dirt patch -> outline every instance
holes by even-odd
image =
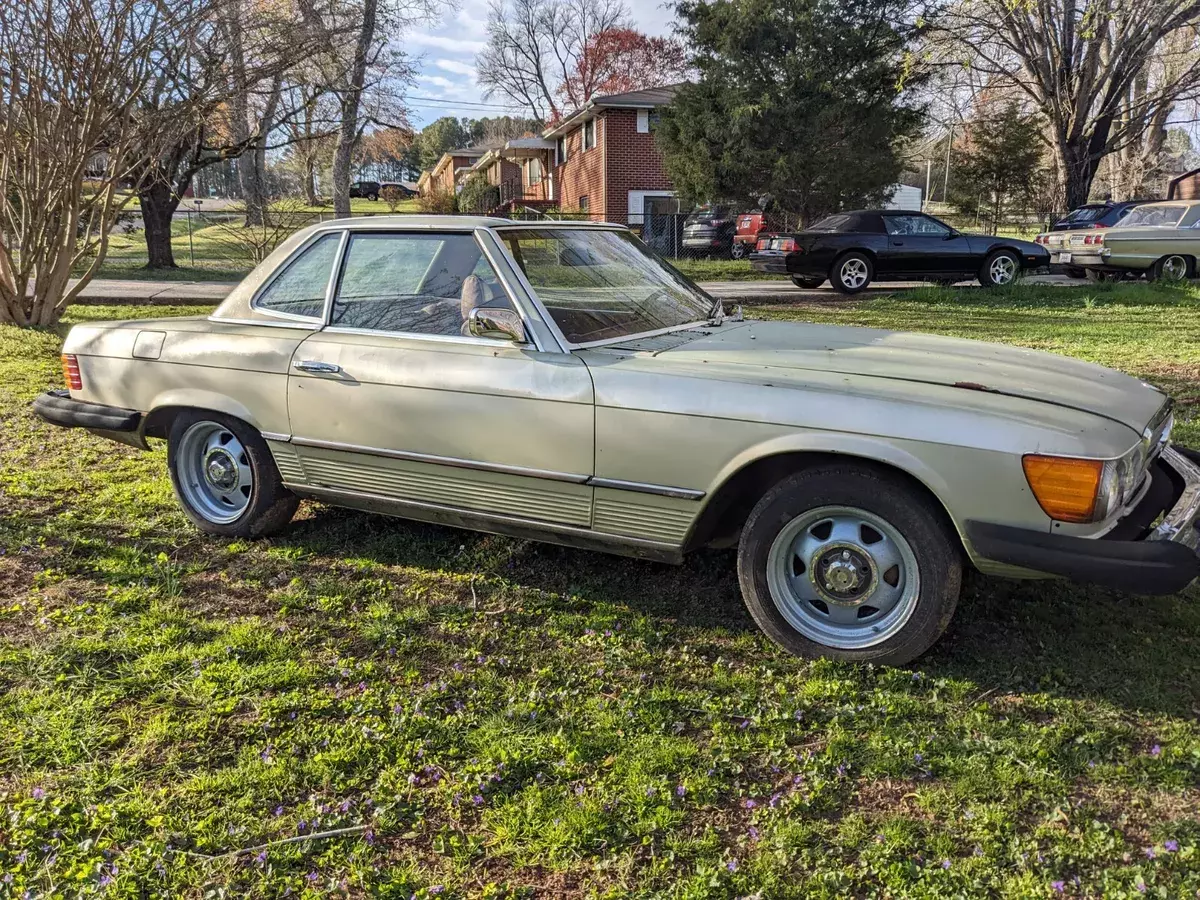
[[[1102,785],[1086,784],[1079,786],[1072,796],[1071,806],[1080,806],[1092,812],[1095,817],[1122,832],[1130,843],[1140,847],[1154,845],[1154,832],[1170,831],[1172,825],[1186,824],[1190,827],[1200,826],[1200,789],[1192,788],[1178,792],[1158,791],[1134,791],[1124,788]]]
[[[897,779],[885,778],[859,781],[856,788],[857,801],[855,809],[868,815],[877,816],[901,814],[910,819],[929,821],[935,820],[935,816],[920,804],[918,793],[922,786],[921,782],[909,779]]]

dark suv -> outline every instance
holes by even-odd
[[[729,256],[731,253],[736,225],[736,218],[731,208],[724,205],[707,205],[697,208],[684,222],[682,240],[683,249],[693,254]]]
[[[351,184],[349,194],[351,198],[364,198],[374,202],[378,200],[381,187],[378,182],[370,181],[358,181]]]

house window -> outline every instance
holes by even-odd
[[[593,119],[585,123],[582,130],[583,151],[595,148],[595,120]]]
[[[567,161],[568,157],[568,142],[566,136],[562,136],[557,139],[556,152],[557,164],[561,165]]]
[[[660,121],[660,112],[656,109],[648,111],[648,131],[653,134],[658,128]]]
[[[589,199],[588,195],[580,195],[578,202],[579,210],[584,213],[589,212]]]
[[[527,163],[527,183],[530,185],[537,185],[541,183],[542,179],[542,166],[540,160],[536,158],[530,158]]]

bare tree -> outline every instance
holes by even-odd
[[[411,64],[403,53],[389,46],[388,37],[393,38],[416,21],[436,15],[444,4],[444,0],[359,0],[338,10],[323,13],[312,0],[298,0],[303,20],[312,32],[321,36],[323,50],[320,62],[324,86],[336,100],[338,107],[338,123],[331,178],[335,214],[342,217],[350,216],[349,186],[355,147],[367,127],[373,124],[388,127],[407,127],[402,92],[413,76]]]
[[[1122,150],[1163,123],[1177,104],[1200,96],[1200,58],[1196,52],[1200,5],[1196,0],[1031,0],[1019,4],[1003,0],[962,0],[937,19],[937,29],[953,38],[962,50],[962,60],[990,77],[1006,80],[1027,94],[1048,121],[1048,136],[1069,207],[1084,204],[1101,160],[1109,153]]]
[[[161,72],[164,46],[192,40],[204,17],[203,0],[172,0],[170,6],[159,0],[0,0],[0,229],[0,323],[43,327],[54,324],[103,263],[117,216],[133,197],[126,189],[135,173],[132,160],[137,148],[172,141],[177,126],[170,115],[140,107],[139,97]],[[81,269],[75,285],[69,284],[73,269]]]
[[[592,64],[597,36],[607,31],[630,28],[629,9],[623,0],[492,0],[489,16],[487,46],[477,58],[478,81],[490,96],[498,94],[518,104],[536,119],[552,122],[566,111],[578,108],[592,97],[598,85],[612,74],[604,67]]]

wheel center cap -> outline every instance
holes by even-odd
[[[237,485],[237,472],[236,465],[228,453],[217,449],[211,453],[205,463],[205,474],[207,479],[214,487],[227,490]]]
[[[858,548],[840,546],[826,549],[814,562],[812,569],[816,585],[829,600],[844,605],[858,605],[868,596],[873,585],[873,568],[868,558]]]

